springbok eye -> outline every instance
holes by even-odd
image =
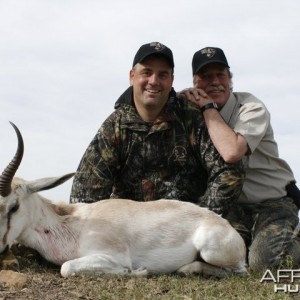
[[[10,207],[8,213],[9,216],[16,212],[19,208],[19,204],[17,203],[16,203]]]

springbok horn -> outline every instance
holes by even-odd
[[[14,176],[21,162],[23,155],[24,149],[24,145],[22,136],[19,130],[16,125],[11,122],[10,123],[13,127],[17,135],[18,141],[18,147],[14,157],[9,164],[4,170],[1,176],[0,177],[0,195],[4,197],[10,194],[11,190],[11,183]]]

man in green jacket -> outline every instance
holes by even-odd
[[[182,200],[192,202],[208,208],[225,217],[235,204],[241,191],[243,180],[243,169],[240,163],[228,164],[223,160],[211,141],[202,114],[204,110],[187,101],[185,102],[178,99],[172,87],[174,76],[174,63],[172,51],[162,43],[155,42],[142,45],[135,55],[130,75],[131,86],[122,94],[116,103],[114,112],[105,120],[84,154],[74,178],[70,202],[92,202],[110,198],[124,198],[140,201],[156,200],[161,198]]]

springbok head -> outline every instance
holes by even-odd
[[[24,144],[22,136],[16,125],[10,122],[17,134],[18,142],[17,150],[12,160],[4,170],[0,177],[0,253],[4,252],[14,241],[29,224],[34,218],[34,207],[29,207],[39,201],[39,196],[36,192],[53,188],[61,184],[73,176],[74,173],[67,174],[60,177],[52,177],[39,179],[32,181],[26,181],[20,178],[14,177],[15,174],[21,163],[24,151]]]
[[[23,155],[24,151],[24,145],[22,137],[20,132],[16,125],[10,122],[14,129],[17,135],[18,141],[18,146],[15,155],[11,161],[8,165],[4,170],[0,177],[0,235],[1,239],[0,244],[0,250],[1,252],[7,249],[8,243],[8,233],[11,227],[11,216],[17,211],[19,207],[19,203],[18,198],[11,198],[10,196],[12,192],[12,182],[15,174],[22,160]]]

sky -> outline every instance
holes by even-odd
[[[195,51],[207,46],[221,47],[224,51],[233,74],[233,91],[250,92],[263,101],[271,112],[271,120],[280,155],[292,167],[296,180],[300,183],[300,86],[300,33],[300,0],[212,0],[208,1],[194,0],[154,0],[150,1],[126,0],[0,0],[0,173],[15,154],[18,141],[9,121],[15,122],[22,133],[25,145],[24,157],[16,175],[29,180],[45,177],[58,176],[75,171],[85,150],[104,120],[113,112],[114,103],[129,85],[129,73],[135,53],[142,44],[159,41],[172,49],[175,62],[175,74],[174,87],[177,91],[192,86],[191,60]],[[55,202],[62,201],[68,202],[72,179],[60,186],[41,193]]]

